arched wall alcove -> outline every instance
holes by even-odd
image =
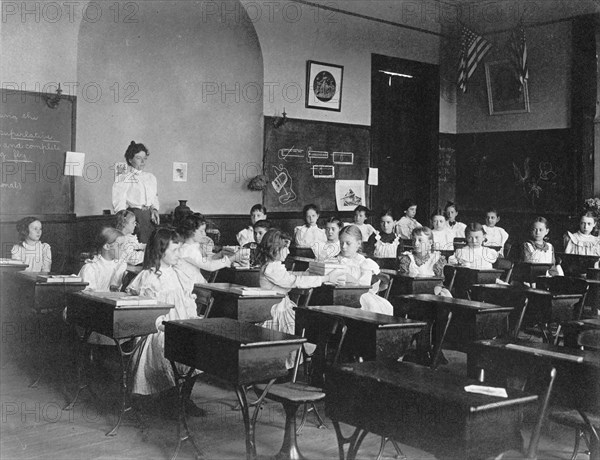
[[[113,163],[123,160],[123,155],[131,140],[144,143],[151,151],[146,168],[158,178],[161,213],[172,211],[180,199],[187,199],[192,210],[204,213],[246,213],[253,204],[261,201],[260,193],[247,190],[247,180],[258,173],[262,159],[263,117],[263,59],[256,32],[244,9],[237,0],[210,2],[183,0],[175,1],[111,2],[111,9],[104,3],[99,17],[91,6],[85,19],[81,21],[78,37],[77,78],[79,85],[77,115],[77,150],[86,153],[85,176],[77,179],[75,211],[79,215],[93,215],[111,208],[111,189],[114,177]],[[187,183],[173,181],[173,162],[188,163]]]

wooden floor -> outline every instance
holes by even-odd
[[[42,378],[37,388],[27,387],[34,374],[27,364],[4,356],[0,383],[2,410],[0,453],[1,460],[16,459],[163,459],[168,460],[174,451],[176,440],[176,422],[165,417],[157,402],[152,400],[141,401],[143,420],[148,427],[141,429],[128,419],[115,437],[105,437],[115,419],[115,411],[111,404],[117,400],[117,386],[106,374],[98,374],[94,378],[98,401],[87,395],[70,411],[61,410],[73,389],[74,376],[68,366]],[[193,398],[195,402],[209,413],[205,418],[190,419],[195,436],[207,459],[245,459],[244,431],[240,412],[234,409],[236,402],[234,391],[203,375],[194,387]],[[330,423],[328,429],[316,429],[314,416],[310,414],[309,421],[298,439],[299,449],[308,459],[337,459],[338,455],[335,433]],[[270,402],[262,409],[257,428],[257,449],[260,456],[272,455],[279,449],[283,435],[284,416],[279,404]],[[568,459],[572,448],[573,432],[549,423],[543,434],[538,458],[542,460]],[[441,368],[439,372],[466,372],[465,354],[448,352],[449,364]],[[379,445],[380,437],[369,434],[359,450],[359,458],[375,458]],[[407,458],[417,460],[434,459],[431,455],[402,444],[402,449]],[[192,446],[185,444],[178,458],[183,459],[193,458]],[[384,457],[393,458],[393,447],[389,443]],[[525,427],[525,439],[529,439],[529,428]],[[587,459],[582,453],[578,459]],[[348,434],[351,427],[345,427]]]

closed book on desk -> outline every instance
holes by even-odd
[[[5,258],[0,258],[0,265],[26,265],[20,260],[11,259]]]
[[[232,292],[244,296],[277,296],[278,292],[270,290],[267,290],[259,288],[247,287],[231,287],[230,290]]]
[[[145,296],[132,296],[119,292],[102,292],[84,291],[83,293],[90,296],[117,307],[132,306],[140,306],[157,305],[158,303],[157,299]]]
[[[309,264],[309,273],[315,275],[324,276],[328,274],[334,270],[344,270],[345,266],[336,262],[330,262],[326,261],[322,262],[312,261]]]
[[[74,275],[38,275],[36,280],[48,283],[63,283],[78,282],[82,282],[82,278],[78,276]]]

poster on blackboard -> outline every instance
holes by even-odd
[[[362,180],[337,180],[335,185],[336,195],[336,202],[338,211],[352,211],[359,205],[365,205],[365,182]]]

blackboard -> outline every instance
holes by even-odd
[[[499,212],[505,211],[547,213],[567,213],[573,210],[576,200],[575,155],[571,145],[569,129],[557,129],[545,130],[466,134],[457,136],[456,149],[457,172],[456,199],[461,209],[484,211],[490,207],[497,207]]]
[[[45,99],[48,94],[2,89],[0,109],[0,170],[1,174],[0,193],[0,216],[5,220],[27,215],[52,215],[73,213],[73,177],[64,175],[65,151],[75,151],[75,132],[76,98],[72,96],[62,96],[60,102],[54,107]]]
[[[300,212],[305,204],[314,203],[323,211],[336,211],[335,180],[365,180],[365,197],[361,197],[361,204],[368,206],[369,200],[369,188],[366,184],[370,159],[370,129],[366,126],[294,119],[287,119],[286,123],[278,127],[273,124],[274,118],[265,116],[264,172],[268,177],[270,182],[264,192],[264,204],[270,212]]]

